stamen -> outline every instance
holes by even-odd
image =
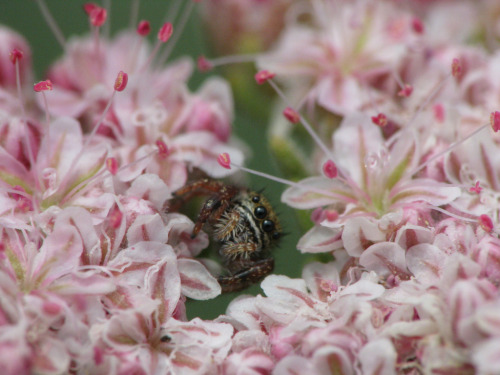
[[[452,69],[451,67],[452,76],[456,78],[460,77],[462,74],[462,65],[459,59],[455,58],[452,61]]]
[[[160,30],[158,34],[158,39],[162,42],[164,43],[168,41],[172,35],[173,31],[173,27],[171,23],[165,23]]]
[[[440,152],[432,157],[428,159],[423,163],[418,166],[412,171],[411,170],[410,176],[414,175],[415,174],[437,159],[446,154],[450,151],[474,136],[489,126],[489,122],[488,124],[485,124],[477,129],[461,140],[455,142],[451,144],[444,150]]]
[[[89,145],[105,118],[114,99],[116,92],[118,91],[120,92],[124,90],[128,81],[128,75],[122,71],[120,71],[117,76],[114,86],[114,90],[111,97],[108,102],[99,120],[92,130],[91,134],[87,138],[82,148],[82,151]],[[80,152],[79,156],[74,163],[75,165],[81,155]]]
[[[128,74],[123,72],[124,71],[120,71],[115,81],[114,89],[119,92],[123,91],[125,89],[128,82]]]
[[[14,48],[10,53],[9,57],[11,61],[14,65],[20,60],[23,58],[23,52],[19,50]]]
[[[445,120],[445,110],[443,105],[439,103],[437,104],[435,104],[432,109],[433,109],[434,116],[437,122],[443,123]]]
[[[42,81],[34,85],[34,91],[37,92],[50,91],[53,89],[52,82],[49,80],[44,80],[46,81]]]
[[[498,132],[500,129],[500,113],[499,111],[495,111],[490,114],[490,125],[494,132]]]
[[[411,125],[419,115],[427,106],[431,100],[435,98],[435,97],[444,85],[450,78],[451,76],[458,77],[454,74],[462,74],[462,69],[461,64],[459,60],[455,58],[452,62],[451,68],[451,72],[443,78],[443,79],[432,91],[426,99],[420,106],[408,123],[407,128]]]
[[[476,223],[478,222],[478,220],[473,218],[465,217],[455,214],[447,210],[443,209],[439,207],[428,204],[428,208],[433,210],[438,211],[456,219],[467,222]]]
[[[60,29],[52,16],[45,3],[44,0],[38,0],[36,1],[43,16],[46,22],[63,50],[65,49],[66,42],[64,37]]]
[[[398,92],[398,96],[404,97],[408,97],[412,94],[413,90],[413,86],[412,86],[408,84],[404,84],[403,88]]]
[[[158,140],[157,139],[156,144],[158,148],[158,155],[161,159],[165,159],[169,154],[170,153],[167,145],[162,140]]]
[[[111,9],[111,0],[103,0],[102,4],[104,5],[101,7],[108,11],[107,20],[107,21],[103,26],[103,34],[106,39],[109,39],[111,22],[111,17],[110,19],[111,13],[109,12]]]
[[[42,305],[42,311],[49,315],[54,316],[58,315],[62,310],[62,308],[59,304],[45,300]]]
[[[210,61],[205,58],[206,57],[202,55],[198,57],[197,62],[197,66],[199,71],[202,72],[206,72],[212,70],[214,66],[213,65]]]
[[[93,3],[87,3],[84,5],[84,9],[87,14],[89,18],[89,22],[94,30],[94,39],[95,53],[96,57],[99,56],[100,44],[99,32],[100,28],[105,22],[107,18],[107,10]]]
[[[176,33],[173,37],[171,42],[160,56],[159,60],[157,65],[160,66],[164,65],[170,56],[173,49],[176,45],[185,27],[194,8],[196,1],[190,0],[183,13],[176,28]]]
[[[309,123],[298,111],[294,110],[292,106],[290,106],[286,97],[282,91],[272,79],[275,75],[274,73],[265,70],[258,72],[255,76],[255,78],[259,84],[259,80],[263,80],[263,82],[268,82],[285,104],[299,116],[299,121],[304,127],[314,141],[329,159],[337,165],[339,164],[334,162],[335,158],[329,149],[313,129]],[[361,195],[365,194],[351,178],[349,174],[345,172],[340,168],[337,168],[342,177],[339,177],[342,181],[350,186],[357,191]]]
[[[469,190],[472,194],[473,192],[479,194],[481,193],[482,189],[480,186],[480,182],[478,181],[476,181],[475,186],[470,188],[469,189]]]
[[[413,90],[413,88],[411,85],[407,84],[404,83],[399,75],[395,72],[393,72],[392,76],[393,76],[396,82],[400,88],[400,91],[398,92],[398,96],[406,96],[404,97],[410,96]]]
[[[479,216],[478,222],[481,227],[485,232],[490,233],[492,232],[494,227],[492,219],[487,215],[485,214],[483,214]]]
[[[147,36],[150,33],[151,29],[149,21],[143,20],[139,22],[139,23],[136,30],[139,35],[145,37],[143,36]]]
[[[23,118],[24,133],[24,137],[23,141],[28,153],[30,165],[34,165],[34,156],[33,151],[30,145],[28,127],[28,121],[25,109],[24,103],[24,99],[22,94],[20,74],[20,61],[23,57],[23,52],[17,49],[13,49],[10,54],[10,59],[13,63],[15,65],[16,79],[17,93],[19,101],[21,111]]]
[[[378,115],[376,116],[372,116],[371,119],[374,124],[380,127],[383,127],[387,125],[388,121],[387,117],[386,115],[382,113],[378,113]]]
[[[113,175],[117,175],[116,174],[118,171],[118,163],[116,159],[117,158],[111,157],[106,159],[106,167],[109,172]]]
[[[300,114],[292,108],[287,106],[283,112],[284,117],[293,124],[296,124],[300,122]]]
[[[122,71],[120,71],[117,76],[114,87],[115,88],[110,99],[107,104],[99,120],[85,141],[79,153],[75,157],[72,162],[72,165],[76,166],[77,165],[85,150],[92,141],[100,126],[104,120],[106,116],[113,101],[115,95],[117,91],[117,87],[121,89],[122,92],[125,87],[128,80],[127,78],[127,74]],[[67,179],[70,177],[71,173],[67,173],[60,185],[65,185]],[[89,181],[83,181],[79,185],[72,190],[72,192],[78,192],[77,188],[88,182]],[[63,199],[62,202],[68,200],[72,193],[67,195],[67,199]],[[93,177],[97,177],[100,173],[99,173]]]
[[[84,194],[87,190],[91,188],[93,183],[96,182],[108,172],[110,172],[106,167],[90,178],[81,182],[76,186],[62,199],[60,204],[63,205],[78,194],[80,195]],[[146,159],[158,154],[158,149],[156,149],[138,159],[121,167],[116,171],[115,175],[121,171],[125,169],[135,165],[141,162]],[[106,159],[109,160],[110,158]]]
[[[314,223],[319,224],[324,221],[326,220],[330,222],[334,222],[338,219],[339,215],[337,211],[330,209],[324,209],[321,207],[317,207],[311,214],[311,219]]]
[[[219,153],[217,160],[219,164],[223,167],[227,169],[231,169],[231,164],[230,157],[228,153],[221,153],[220,155]]]
[[[98,6],[98,5],[94,3],[85,3],[83,6],[83,8],[88,17],[92,12],[94,10],[99,7]]]
[[[224,56],[212,59],[208,59],[204,56],[200,56],[198,59],[198,69],[203,72],[207,71],[219,66],[230,65],[242,63],[246,63],[255,62],[257,56],[253,54],[242,54],[240,55],[232,55]]]
[[[332,179],[337,177],[338,173],[337,167],[333,161],[331,160],[327,160],[323,165],[323,171],[326,177]]]
[[[275,76],[275,73],[270,72],[266,70],[261,70],[256,73],[254,77],[255,77],[256,82],[259,84],[264,84]]]
[[[329,191],[308,186],[304,186],[298,183],[278,177],[262,172],[247,168],[232,162],[228,153],[222,153],[218,155],[217,162],[223,167],[230,170],[232,166],[245,172],[268,179],[277,182],[290,186],[298,188],[302,190],[319,194],[337,199],[341,199],[344,201],[353,202],[355,201],[344,196]]]
[[[139,12],[139,7],[140,1],[138,0],[133,0],[131,4],[130,11],[130,15],[129,28],[132,29],[137,23],[138,16]]]
[[[47,126],[50,122],[50,117],[49,113],[47,99],[46,101],[45,91],[50,91],[53,89],[51,80],[45,80],[47,81],[42,81],[34,85],[34,91],[37,92],[41,92],[43,96],[44,105],[45,107],[46,118]]]
[[[145,20],[141,20],[137,26],[136,29],[137,34],[142,37],[136,39],[132,48],[130,48],[129,59],[129,64],[130,68],[129,68],[131,72],[135,72],[135,70],[139,54],[139,50],[140,50],[146,36],[150,34],[151,28],[149,21]]]
[[[300,117],[300,121],[304,127],[308,132],[315,142],[329,158],[333,160],[335,159],[328,148],[321,139],[312,128],[312,127],[303,116],[301,116],[299,112],[295,111]],[[274,77],[274,73],[270,73],[266,71],[262,71],[257,74],[261,73],[263,75],[258,77],[266,80],[271,86],[280,97],[286,105],[287,104],[290,108],[294,107],[289,106],[287,102],[288,102],[287,98],[277,85],[271,78]],[[256,80],[258,79],[256,74]]]
[[[169,40],[173,32],[173,27],[171,23],[167,22],[160,29],[157,35],[157,39],[158,39],[153,49],[153,50],[147,60],[141,68],[140,71],[143,72],[149,66],[156,55],[159,49],[161,44],[164,43]]]
[[[116,208],[109,214],[108,219],[110,225],[113,229],[117,229],[120,225],[122,221],[123,217],[123,213],[117,208]]]
[[[92,25],[96,27],[101,27],[105,22],[107,18],[107,13],[106,9],[99,7],[95,7],[91,12],[89,15],[89,19]]]
[[[414,17],[411,21],[411,25],[413,30],[418,34],[423,34],[425,30],[424,27],[424,26],[420,18]]]
[[[179,13],[181,4],[183,3],[183,0],[173,0],[169,6],[169,8],[165,15],[164,22],[173,22],[177,17]]]

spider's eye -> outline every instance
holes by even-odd
[[[271,232],[275,227],[275,225],[273,221],[269,220],[264,220],[262,224],[262,228],[264,231],[265,232]]]
[[[263,219],[267,214],[267,209],[263,206],[259,206],[255,208],[254,212],[255,216],[259,219]]]
[[[167,335],[165,335],[161,337],[160,340],[162,342],[169,342],[171,341],[171,337]]]
[[[274,240],[278,240],[280,238],[281,234],[280,232],[274,232],[272,235],[272,239]]]
[[[258,196],[253,196],[252,198],[252,202],[257,203],[260,201],[260,197]]]

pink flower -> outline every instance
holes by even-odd
[[[232,137],[233,101],[229,84],[213,76],[194,90],[188,87],[194,62],[188,57],[164,64],[197,0],[174,4],[168,21],[155,30],[156,45],[147,45],[148,20],[112,38],[107,38],[107,10],[91,2],[84,5],[94,35],[66,40],[57,34],[64,54],[34,86],[29,48],[22,38],[6,28],[0,31],[0,118],[0,367],[6,375],[39,373],[152,374],[176,373],[199,374],[395,373],[499,373],[500,309],[499,167],[496,111],[500,108],[498,58],[495,50],[498,7],[493,1],[468,2],[378,1],[207,0],[203,4],[207,25],[219,52],[233,52],[242,47],[267,51],[257,56],[234,56],[208,61],[213,67],[225,61],[258,60],[257,82],[266,82],[283,100],[259,104],[272,111],[272,146],[285,172],[296,177],[284,194],[281,200],[296,209],[311,210],[311,223],[289,229],[302,236],[297,246],[302,252],[321,253],[321,262],[306,263],[299,278],[273,273],[261,281],[262,295],[240,295],[230,301],[225,314],[213,320],[190,319],[190,298],[202,303],[222,293],[217,278],[223,265],[205,256],[209,235],[202,231],[193,238],[194,220],[177,211],[172,192],[199,176],[221,179],[242,168],[242,145]],[[256,99],[250,90],[243,104],[251,107]],[[35,94],[32,89],[51,90],[47,95]],[[316,142],[311,146],[302,125]]]
[[[400,9],[395,9],[387,3],[371,1],[363,4],[322,2],[308,10],[311,21],[306,24],[301,24],[298,19],[284,30],[277,47],[257,59],[259,66],[274,72],[280,77],[297,77],[296,85],[292,87],[294,97],[305,97],[308,102],[315,103],[334,113],[345,114],[367,105],[369,96],[374,100],[382,97],[376,89],[380,88],[391,91],[395,83],[390,81],[390,73],[403,56],[405,46],[410,45],[415,38],[410,15]]]
[[[187,59],[181,60],[154,74],[144,74],[143,70],[147,61],[148,47],[144,44],[138,44],[138,35],[122,34],[113,41],[102,41],[97,51],[94,40],[87,39],[76,40],[70,45],[68,54],[50,68],[49,77],[59,90],[48,99],[48,107],[51,114],[77,116],[82,118],[86,128],[90,129],[99,125],[98,133],[120,143],[114,155],[120,164],[132,162],[152,150],[152,145],[160,138],[170,150],[167,158],[149,160],[145,159],[133,169],[119,175],[123,179],[129,180],[138,176],[148,164],[148,172],[158,173],[174,190],[181,187],[187,179],[187,168],[198,167],[216,178],[226,174],[206,162],[212,149],[220,147],[229,139],[232,116],[232,101],[229,87],[221,80],[211,79],[195,94],[190,94],[185,83],[192,71],[192,62]],[[117,96],[105,117],[101,119],[102,113],[111,96],[116,77],[121,70],[128,73],[128,87]],[[195,146],[185,144],[182,137],[186,133],[190,139],[204,140]],[[233,148],[232,153],[241,161],[243,153]],[[130,51],[129,45],[137,46],[135,51]],[[193,158],[194,154],[204,156],[197,159]],[[190,135],[194,132],[200,136]]]
[[[322,251],[335,249],[333,239],[337,237],[339,228],[351,225],[353,218],[363,216],[369,218],[375,223],[385,215],[400,209],[410,212],[416,211],[418,215],[426,215],[429,206],[438,206],[449,203],[460,195],[460,190],[453,186],[437,182],[431,179],[414,178],[407,173],[419,162],[419,155],[415,140],[410,133],[392,142],[384,142],[379,128],[374,126],[366,116],[354,115],[345,118],[333,137],[334,147],[333,155],[340,171],[348,171],[346,177],[332,180],[321,177],[311,177],[299,183],[300,187],[289,188],[283,195],[283,201],[296,208],[313,208],[327,205],[339,212],[338,222],[323,221],[320,225],[331,228],[330,235],[330,246],[321,247]],[[304,251],[319,251],[315,248],[320,243],[325,243],[324,235],[328,236],[327,231],[314,227],[313,232],[323,231],[321,237],[304,237],[298,246]],[[315,189],[325,192],[317,193]]]

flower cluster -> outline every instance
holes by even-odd
[[[108,10],[90,2],[84,6],[93,35],[66,40],[52,23],[64,53],[49,69],[44,81],[34,84],[30,49],[24,38],[6,27],[0,27],[0,159],[0,243],[0,368],[3,374],[279,374],[500,374],[500,159],[500,138],[495,134],[500,128],[499,35],[500,9],[496,1],[300,0],[204,0],[201,10],[219,53],[245,53],[249,39],[261,50],[256,59],[258,84],[269,84],[281,97],[270,125],[271,147],[282,159],[285,174],[301,178],[281,195],[285,205],[311,212],[310,224],[297,245],[301,252],[316,255],[321,260],[305,265],[301,278],[270,274],[261,284],[264,295],[235,297],[224,314],[212,321],[186,318],[186,298],[205,300],[217,297],[222,289],[212,273],[216,263],[198,257],[209,241],[204,231],[192,239],[194,224],[189,218],[169,208],[172,193],[197,174],[223,179],[243,163],[242,147],[231,137],[232,93],[222,78],[209,77],[196,92],[187,88],[194,64],[189,57],[166,64],[175,41],[197,0],[173,1],[171,20],[158,27],[153,47],[146,38],[153,28],[148,21],[135,22],[138,27],[110,38],[100,35]],[[197,63],[205,71],[217,64],[204,58]],[[235,56],[218,61],[247,61],[249,56]],[[305,140],[308,132],[314,143]]]
[[[167,210],[171,193],[185,184],[190,172],[196,169],[216,179],[230,173],[217,165],[216,156],[229,147],[241,160],[242,152],[230,146],[232,99],[229,85],[221,78],[211,78],[194,93],[187,88],[187,81],[192,72],[193,62],[186,57],[159,69],[152,65],[160,62],[156,52],[175,34],[171,23],[166,23],[159,29],[156,46],[152,49],[145,38],[151,27],[147,21],[141,21],[136,31],[127,31],[110,39],[100,36],[100,28],[106,21],[107,11],[94,3],[84,7],[94,32],[93,36],[76,38],[64,43],[64,55],[50,67],[45,81],[34,84],[29,46],[20,35],[4,27],[0,29],[1,48],[0,55],[0,167],[1,173],[0,260],[0,366],[2,374],[48,374],[79,373],[106,374],[211,372],[225,357],[231,345],[232,328],[229,324],[186,319],[185,298],[204,300],[216,297],[221,291],[220,285],[197,256],[209,244],[205,232],[192,239],[193,222],[187,216]]]
[[[285,191],[281,201],[297,209],[310,210],[312,226],[297,244],[302,253],[322,254],[322,262],[307,264],[300,280],[278,275],[268,276],[261,285],[266,296],[241,297],[233,301],[219,321],[231,323],[236,330],[227,367],[229,373],[239,366],[249,373],[388,374],[492,374],[500,372],[500,263],[499,216],[500,140],[495,134],[499,124],[498,67],[497,3],[490,1],[317,1],[292,5],[290,19],[275,46],[258,57],[257,83],[269,83],[282,98],[270,132],[278,155],[286,155],[305,171],[304,177]],[[315,146],[304,145],[304,128],[315,139]]]

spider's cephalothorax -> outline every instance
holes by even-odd
[[[208,195],[209,197],[204,203],[194,227],[192,235],[196,235],[206,223],[213,239],[220,244],[219,253],[223,259],[229,272],[229,276],[219,276],[218,280],[224,292],[237,291],[259,281],[273,270],[274,260],[268,252],[281,236],[281,228],[277,216],[266,198],[259,193],[210,179],[203,179],[187,185],[174,193],[174,197],[187,201],[192,197],[198,195]]]

